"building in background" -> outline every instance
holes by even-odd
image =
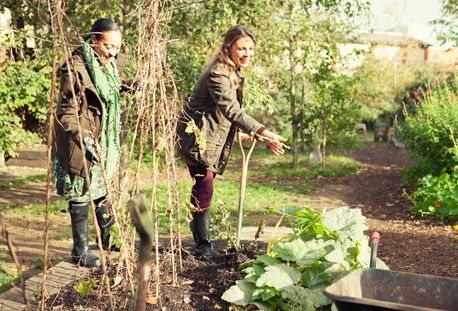
[[[412,37],[404,33],[384,32],[376,32],[372,33],[360,33],[346,39],[344,43],[340,45],[340,50],[342,55],[347,56],[347,66],[354,69],[362,64],[368,52],[378,58],[382,58],[394,64],[400,65],[405,64],[411,64],[428,63],[441,64],[448,68],[453,68],[457,65],[458,59],[458,49],[434,46],[426,42]]]

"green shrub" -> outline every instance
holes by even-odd
[[[14,155],[14,150],[18,144],[27,144],[40,142],[38,135],[24,130],[24,123],[26,116],[31,117],[44,124],[49,106],[50,72],[50,68],[46,59],[31,59],[29,60],[11,62],[7,64],[4,71],[0,73],[0,150],[4,150],[7,155]]]
[[[416,169],[419,174],[436,173],[444,170],[450,174],[458,164],[458,146],[456,142],[458,135],[458,109],[456,109],[455,93],[456,83],[453,85],[437,85],[428,89],[424,98],[417,106],[415,111],[410,113],[405,110],[405,121],[400,127],[400,133],[403,140],[408,146],[416,161]]]
[[[400,128],[400,134],[412,153],[416,161],[416,165],[403,171],[406,180],[414,185],[415,191],[409,197],[413,203],[412,211],[422,216],[432,216],[441,219],[456,219],[458,215],[458,145],[457,141],[458,133],[458,109],[456,109],[456,89],[457,75],[454,82],[447,84],[441,84],[437,83],[426,91],[422,99],[416,105],[416,109],[412,111],[404,110],[406,119]]]

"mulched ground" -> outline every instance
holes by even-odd
[[[379,250],[379,258],[385,261],[392,270],[447,277],[458,278],[458,231],[454,230],[450,223],[429,219],[423,219],[413,215],[409,211],[411,203],[402,192],[405,187],[400,172],[405,166],[413,164],[405,150],[397,150],[394,146],[387,144],[372,144],[367,146],[362,150],[350,150],[346,154],[363,163],[361,173],[326,181],[331,187],[341,185],[347,186],[352,190],[345,199],[349,206],[361,208],[363,213],[368,219],[368,224],[372,231],[376,230],[381,233],[382,241]]]
[[[244,278],[244,274],[238,269],[239,264],[250,258],[243,254],[230,253],[214,261],[199,259],[190,254],[185,254],[182,261],[183,269],[178,275],[175,286],[172,280],[172,268],[170,256],[166,254],[161,254],[161,260],[160,269],[161,277],[160,294],[161,300],[157,300],[152,292],[147,301],[152,302],[147,305],[147,310],[203,310],[229,310],[231,306],[220,298],[224,292],[238,280]],[[65,286],[58,295],[47,299],[46,310],[110,310],[108,295],[99,292],[100,288],[105,288],[98,283],[102,278],[101,268],[88,277],[98,281],[93,290],[86,299],[74,290],[78,282]],[[114,300],[115,310],[131,310],[132,305],[131,292],[128,283],[124,281],[111,290]],[[111,280],[115,279],[117,267],[116,262],[108,265],[108,274]],[[255,255],[249,252],[251,259]],[[150,291],[155,292],[153,285]],[[178,262],[176,269],[180,270]]]

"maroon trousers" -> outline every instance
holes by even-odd
[[[201,212],[210,208],[211,202],[213,196],[214,186],[214,180],[217,174],[204,168],[206,167],[188,165],[189,172],[194,181],[194,184],[192,188],[190,203],[197,208],[196,212]]]

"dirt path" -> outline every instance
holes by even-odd
[[[407,152],[386,144],[370,144],[361,150],[352,150],[344,153],[362,163],[361,169],[358,173],[339,178],[323,178],[319,181],[327,186],[306,194],[309,204],[314,207],[320,209],[325,207],[332,208],[345,205],[354,208],[360,208],[367,218],[370,229],[379,231],[382,237],[382,243],[379,249],[379,257],[385,261],[393,270],[458,278],[458,231],[454,231],[452,227],[437,221],[423,220],[413,216],[409,212],[410,202],[403,195],[402,191],[403,185],[400,170],[411,163]]]

